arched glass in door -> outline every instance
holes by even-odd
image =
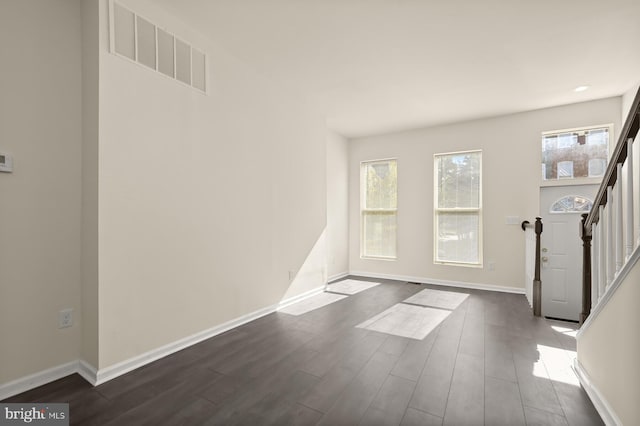
[[[593,201],[585,197],[576,195],[569,195],[564,197],[563,197],[554,202],[550,208],[550,213],[587,213],[592,209]]]

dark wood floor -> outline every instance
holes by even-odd
[[[272,314],[172,355],[94,388],[76,374],[9,399],[3,402],[69,402],[71,424],[94,425],[176,425],[180,424],[241,425],[466,425],[599,425],[603,423],[583,390],[578,386],[570,367],[576,343],[565,323],[533,318],[524,297],[519,295],[409,284],[403,282],[379,280],[381,285],[304,315]],[[423,340],[415,340],[362,329],[354,326],[425,288],[430,288],[467,293],[469,297]]]

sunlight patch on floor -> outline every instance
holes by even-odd
[[[533,362],[532,371],[533,375],[537,377],[548,379],[548,375],[547,370],[542,360],[538,360]]]
[[[580,386],[577,376],[572,367],[573,361],[576,357],[576,352],[574,351],[538,344],[537,349],[541,360],[546,368],[546,374],[534,367],[533,374],[538,377],[548,378],[554,381],[560,382],[576,386]]]
[[[348,279],[328,285],[326,290],[331,292],[345,294],[349,295],[353,295],[368,289],[379,285],[381,283]]]
[[[451,310],[455,310],[458,306],[466,300],[469,295],[470,294],[430,289],[425,289],[408,298],[403,302],[419,305]]]
[[[280,309],[279,312],[281,312],[292,315],[301,315],[314,310],[325,306],[343,299],[347,297],[346,295],[342,295],[330,293],[322,293]]]
[[[450,311],[406,304],[402,303],[398,303],[390,308],[356,326],[356,327],[419,340],[423,339],[433,330],[451,313]]]
[[[550,327],[555,331],[562,334],[575,338],[577,334],[578,330],[577,329],[569,328],[561,326],[554,325]]]

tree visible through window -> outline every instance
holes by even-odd
[[[362,226],[361,253],[362,257],[374,257],[396,259],[397,200],[397,160],[383,160],[361,163],[361,220]]]
[[[434,233],[435,247],[434,262],[439,263],[451,263],[477,265],[482,265],[482,243],[481,238],[482,220],[481,216],[482,200],[481,171],[481,151],[470,151],[460,153],[438,154],[434,156],[435,185],[434,202]]]

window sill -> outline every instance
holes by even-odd
[[[482,263],[474,264],[470,263],[454,262],[434,261],[434,265],[447,266],[454,266],[470,268],[482,269],[483,268],[483,264]]]
[[[361,255],[360,258],[363,260],[373,260],[392,261],[397,261],[397,257],[391,257],[371,256],[365,256]]]
[[[593,177],[591,178],[578,178],[568,179],[546,180],[540,182],[540,187],[570,186],[577,185],[600,185],[602,181],[603,177]]]

